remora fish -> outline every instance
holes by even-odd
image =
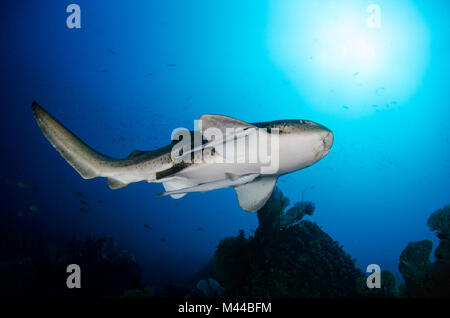
[[[279,139],[278,146],[279,162],[277,172],[270,174],[261,174],[261,163],[228,163],[219,163],[206,159],[201,162],[185,162],[173,159],[172,151],[176,142],[152,151],[132,151],[128,157],[123,159],[115,159],[97,152],[82,141],[60,123],[34,101],[31,107],[35,118],[40,128],[45,136],[64,158],[85,180],[97,177],[106,177],[110,189],[118,189],[135,182],[143,181],[163,183],[166,192],[160,195],[169,195],[174,198],[178,199],[190,192],[203,192],[233,186],[237,194],[240,207],[246,211],[253,212],[261,208],[269,198],[279,176],[305,168],[317,162],[327,155],[333,143],[333,133],[327,128],[314,122],[306,120],[281,120],[257,123],[248,123],[229,117],[218,115],[201,115],[202,129],[196,134],[202,134],[209,126],[225,132],[229,128],[245,130],[247,129],[268,131],[268,135],[277,130]],[[209,159],[227,155],[213,148],[217,151],[210,151]],[[216,146],[219,142],[205,143],[200,147],[204,149],[205,145]],[[231,138],[225,137],[224,142],[229,142]]]

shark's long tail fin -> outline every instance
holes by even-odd
[[[59,122],[48,113],[39,105],[34,101],[31,106],[34,116],[42,132],[49,141],[72,167],[85,179],[96,178],[94,177],[105,176],[106,170],[115,159],[109,157],[99,153],[90,147],[77,137]]]

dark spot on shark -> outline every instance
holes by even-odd
[[[156,173],[156,180],[158,180],[166,177],[181,171],[182,170],[190,166],[192,164],[184,162],[180,162],[173,165],[172,167],[165,170],[160,171]]]

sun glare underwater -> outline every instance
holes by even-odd
[[[443,1],[303,1],[299,0],[199,1],[170,1],[78,1],[80,27],[70,27],[68,4],[36,1],[2,4],[2,48],[0,56],[2,150],[1,181],[3,207],[0,235],[0,276],[8,288],[1,288],[1,297],[74,296],[107,297],[204,297],[230,296],[301,297],[449,296],[450,161],[449,104],[450,3]],[[155,196],[165,190],[160,183],[139,182],[111,191],[104,178],[84,180],[43,137],[29,107],[35,100],[90,147],[114,158],[125,158],[134,150],[153,150],[169,144],[173,129],[184,127],[192,130],[202,114],[221,114],[249,123],[301,118],[319,123],[332,131],[335,140],[328,155],[312,166],[280,177],[268,202],[254,214],[241,210],[233,187],[200,193],[190,193],[179,199]],[[65,286],[67,264],[80,264],[85,288],[70,290]],[[371,264],[382,270],[383,291],[366,287],[366,278]]]

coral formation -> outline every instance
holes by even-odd
[[[425,240],[417,242],[410,242],[401,254],[400,259],[399,270],[402,274],[405,281],[405,285],[409,290],[414,291],[422,287],[424,283],[427,278],[427,274],[430,268],[431,264],[429,257],[432,250],[432,242],[428,240]]]
[[[200,297],[213,298],[220,297],[224,295],[224,290],[222,286],[214,279],[212,278],[207,278],[209,279],[199,281],[196,286],[197,290],[201,293]]]
[[[316,224],[306,220],[299,222],[305,214],[311,215],[314,209],[312,203],[299,202],[295,204],[287,213],[283,212],[289,204],[289,200],[276,188],[271,197],[265,206],[257,212],[259,224],[254,236],[246,237],[242,230],[237,237],[232,237],[222,240],[218,246],[214,256],[214,264],[218,275],[223,283],[228,296],[272,297],[342,297],[357,296],[357,281],[363,275],[355,266],[355,260],[343,251],[342,247],[328,235]]]
[[[429,218],[427,223],[432,232],[437,232],[438,237],[442,239],[442,238],[450,240],[450,205],[447,205],[431,214]]]
[[[414,243],[409,243],[401,255],[399,269],[405,281],[405,287],[404,292],[406,296],[413,297],[450,297],[450,242],[449,238],[450,220],[450,204],[432,213],[428,220],[428,225],[431,231],[436,232],[440,242],[434,253],[436,260],[433,264],[429,258],[432,248],[432,243],[427,240]]]
[[[116,297],[121,295],[127,290],[139,287],[140,269],[131,253],[118,248],[111,238],[90,238],[82,242],[72,237],[68,244],[41,238],[37,238],[31,234],[18,232],[14,233],[5,231],[0,233],[0,242],[8,242],[7,246],[3,244],[0,259],[0,274],[2,286],[0,290],[0,297],[14,298],[19,297]],[[68,289],[65,282],[67,276],[66,269],[68,264],[78,264],[82,271],[82,289]],[[4,236],[8,237],[7,241]]]

